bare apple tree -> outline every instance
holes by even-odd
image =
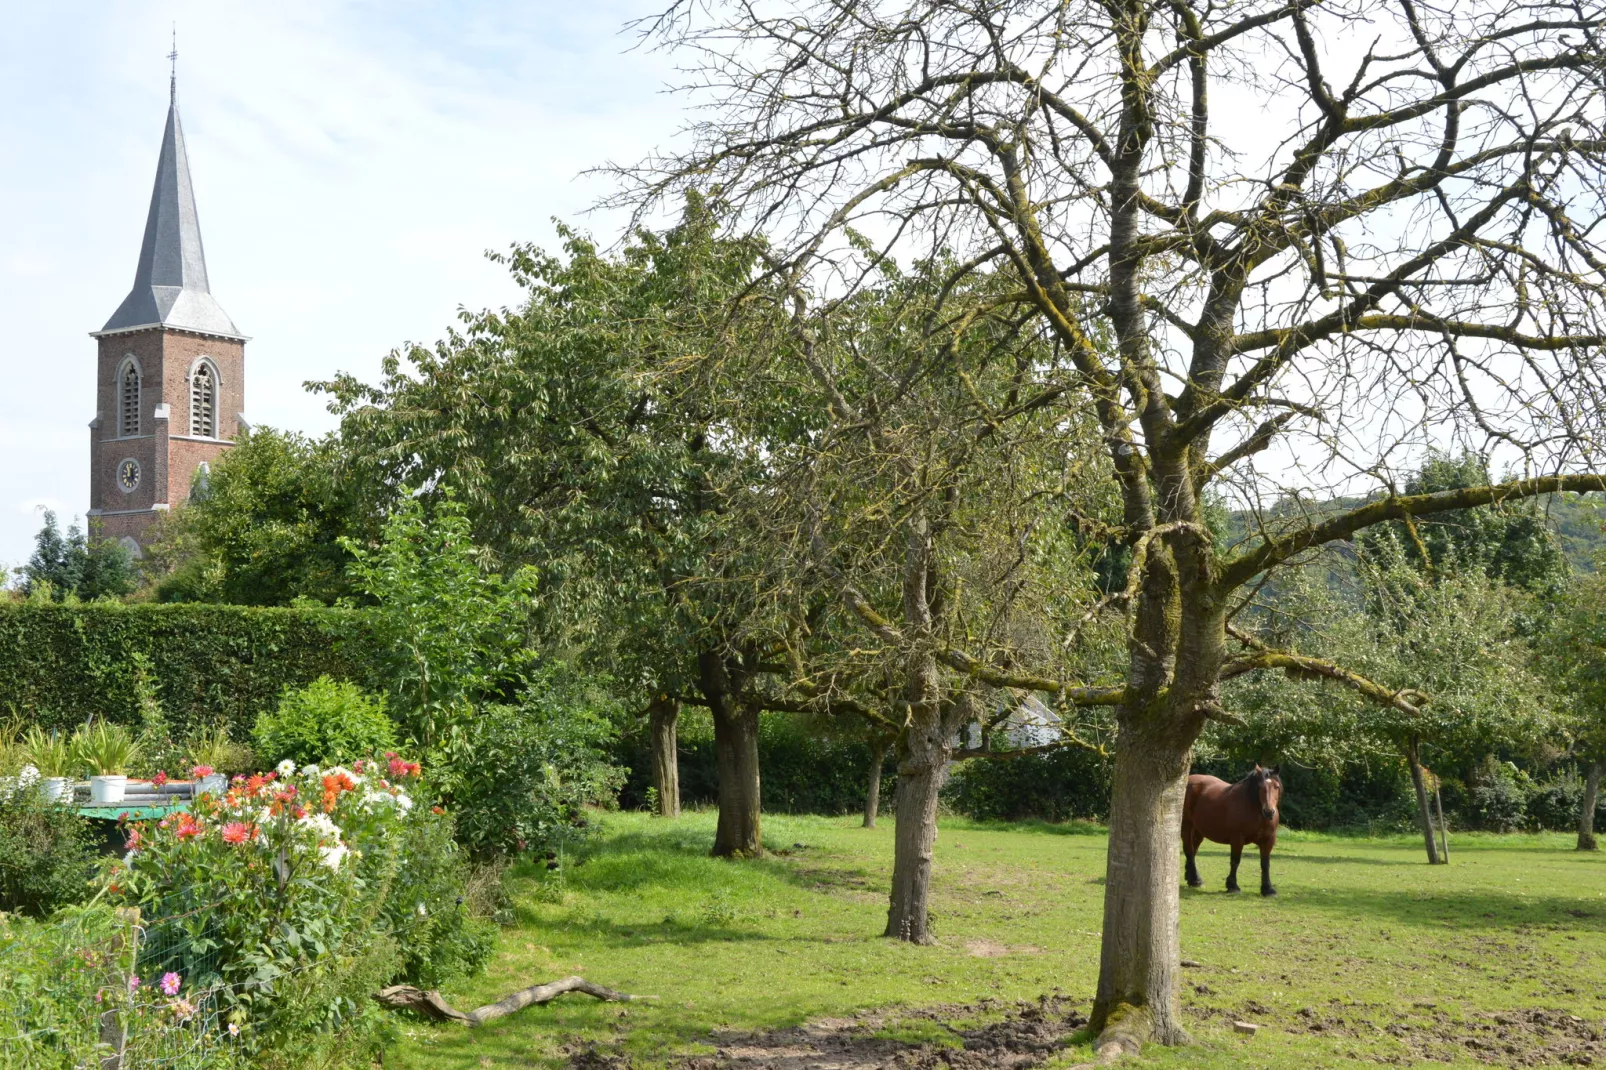
[[[1265,646],[1231,622],[1268,571],[1373,524],[1556,491],[1602,489],[1596,457],[1601,418],[1606,262],[1601,240],[1603,173],[1602,5],[1478,0],[1106,0],[679,0],[641,30],[684,57],[699,111],[685,149],[627,170],[626,197],[647,207],[687,186],[714,190],[769,241],[796,282],[825,297],[852,291],[873,256],[944,252],[968,271],[1003,269],[1068,357],[1072,372],[1040,382],[1036,404],[1092,406],[1108,449],[1136,568],[1120,608],[1130,628],[1111,811],[1100,975],[1093,1019],[1103,1053],[1187,1039],[1178,1007],[1178,820],[1193,741],[1221,708],[1220,680],[1263,667],[1324,673],[1409,712],[1419,696]],[[1449,493],[1399,495],[1390,473],[1432,443],[1476,446],[1504,458],[1509,481]],[[1241,546],[1215,546],[1201,514],[1206,492],[1223,493],[1267,521]],[[1318,500],[1366,492],[1355,508],[1287,509],[1289,490],[1304,487]]]

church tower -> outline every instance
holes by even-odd
[[[185,500],[244,427],[244,337],[211,295],[176,95],[175,79],[133,288],[103,327],[90,335],[98,340],[97,411],[91,429],[91,501],[88,515],[103,537],[121,539],[137,553],[153,521]]]

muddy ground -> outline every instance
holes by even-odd
[[[1086,1006],[1054,995],[1035,1001],[984,1001],[823,1019],[798,1027],[762,1033],[720,1033],[709,1037],[717,1052],[683,1060],[676,1070],[1027,1070],[1044,1064],[1086,1026]],[[1392,1008],[1336,1001],[1328,1006],[1303,1008],[1285,1017],[1256,1002],[1237,1008],[1193,1007],[1192,1014],[1230,1028],[1232,1021],[1252,1021],[1266,1029],[1330,1039],[1333,1054],[1391,1065],[1470,1058],[1490,1065],[1515,1068],[1606,1065],[1606,1023],[1541,1009],[1461,1015],[1426,1000]],[[633,1070],[627,1058],[592,1045],[570,1051],[569,1070]],[[1361,1050],[1353,1042],[1384,1037],[1395,1038],[1406,1050],[1389,1054]]]

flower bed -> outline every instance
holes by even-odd
[[[143,978],[176,978],[210,1008],[215,1029],[228,1029],[248,1051],[276,1047],[297,1036],[361,1028],[371,991],[398,978],[428,984],[478,966],[490,949],[487,927],[468,918],[462,902],[463,865],[451,838],[451,820],[437,808],[416,805],[413,798],[420,766],[389,753],[380,759],[325,769],[286,762],[273,772],[237,777],[222,795],[201,795],[185,812],[127,825],[127,854],[105,873],[105,891],[112,904],[139,908],[145,931],[137,971]]]

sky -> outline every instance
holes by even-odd
[[[607,242],[617,237],[622,217],[590,210],[612,187],[586,170],[611,162],[630,163],[671,142],[685,120],[684,99],[665,91],[675,76],[668,57],[635,49],[628,21],[653,12],[655,0],[453,0],[293,0],[254,5],[231,0],[31,3],[0,0],[0,290],[0,315],[9,326],[0,362],[0,564],[8,572],[27,558],[46,506],[67,522],[89,506],[89,421],[95,416],[95,331],[120,303],[132,284],[167,109],[170,36],[177,29],[179,99],[213,294],[246,336],[246,418],[252,423],[319,434],[336,421],[302,384],[345,370],[374,381],[385,353],[406,342],[434,342],[460,310],[502,307],[517,298],[505,272],[483,255],[516,242],[554,243],[553,218],[577,223]]]

